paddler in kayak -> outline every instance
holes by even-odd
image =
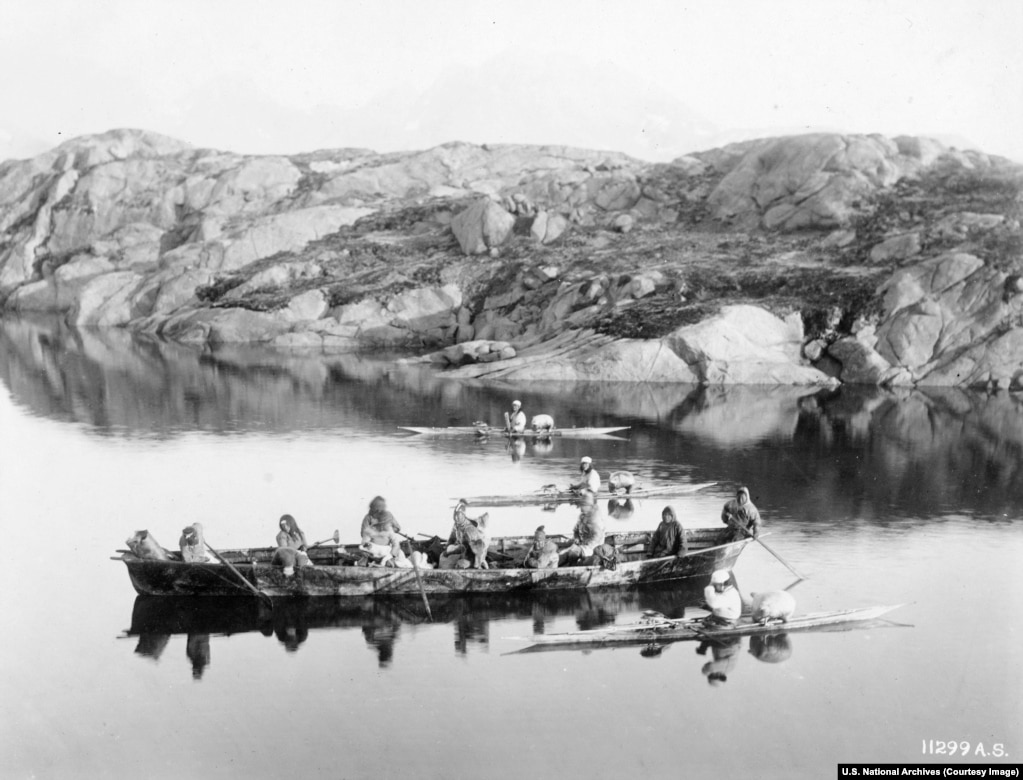
[[[762,522],[759,512],[750,499],[748,487],[742,486],[737,489],[735,498],[727,502],[722,510],[721,517],[722,523],[735,529],[735,541],[749,537],[758,538]]]
[[[522,403],[518,400],[513,400],[511,413],[505,412],[505,432],[512,434],[521,434],[525,431],[527,423],[526,416],[522,409]]]
[[[589,490],[594,496],[600,491],[601,479],[599,474],[593,467],[593,463],[592,458],[588,456],[581,457],[579,469],[582,476],[579,481],[570,485],[570,490],[582,493]]]
[[[717,570],[712,574],[710,584],[704,589],[704,600],[711,613],[704,621],[704,625],[711,628],[733,627],[742,613],[742,603],[741,596],[737,588],[732,584],[730,571],[724,570]]]

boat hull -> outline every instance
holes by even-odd
[[[504,593],[614,588],[708,577],[716,569],[730,569],[750,540],[729,541],[729,529],[692,529],[688,531],[691,550],[684,556],[621,562],[613,572],[596,566],[575,566],[541,570],[514,567],[482,569],[420,569],[421,589],[428,594],[461,593]],[[316,566],[297,569],[291,577],[269,562],[270,551],[264,548],[257,550],[235,550],[222,552],[241,576],[262,593],[272,597],[317,596],[341,597],[421,594],[415,569],[322,564],[318,557]],[[228,567],[219,563],[194,564],[177,561],[142,560],[129,553],[121,555],[135,590],[142,595],[165,596],[236,596],[248,590]],[[526,537],[505,540],[516,543],[507,549],[525,549]],[[498,538],[491,550],[505,547]]]

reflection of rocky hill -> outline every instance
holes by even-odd
[[[73,140],[37,158],[0,164],[0,297],[8,310],[58,313],[77,325],[121,326],[189,344],[267,343],[340,352],[370,346],[445,347],[480,341],[501,345],[478,371],[524,378],[819,385],[838,375],[844,383],[1009,386],[1023,376],[1020,198],[1023,169],[1009,161],[919,138],[818,134],[751,141],[652,164],[614,153],[549,146],[448,144],[418,152],[382,154],[360,149],[325,150],[301,155],[251,157],[204,149],[142,131],[121,130]]]
[[[196,430],[223,432],[265,430],[270,434],[341,429],[353,434],[391,435],[399,424],[439,425],[466,424],[477,418],[497,422],[513,397],[521,397],[527,410],[549,412],[564,425],[632,424],[629,438],[615,453],[624,461],[642,461],[664,472],[659,478],[749,482],[756,501],[805,519],[860,517],[884,519],[889,507],[900,506],[900,514],[936,515],[964,508],[986,516],[1014,516],[1023,501],[1023,398],[1004,392],[991,394],[951,389],[895,392],[874,388],[803,391],[794,388],[620,383],[552,383],[506,386],[441,379],[432,369],[346,355],[328,356],[249,348],[209,350],[132,337],[121,331],[76,331],[56,322],[9,321],[0,330],[0,376],[16,403],[41,416],[76,421],[113,435],[167,435]]]

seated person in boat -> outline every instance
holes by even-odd
[[[555,543],[547,539],[544,526],[540,525],[535,531],[532,545],[528,548],[522,564],[524,568],[542,569],[557,568],[559,560],[558,548]]]
[[[300,530],[294,517],[289,514],[281,515],[279,522],[279,531],[276,537],[276,542],[278,547],[287,547],[302,551],[306,551],[307,545],[305,534]]]
[[[522,403],[518,400],[512,401],[512,408],[510,414],[505,412],[505,430],[509,433],[520,434],[525,431],[527,422],[525,413],[522,410]]]
[[[717,570],[712,574],[710,584],[704,589],[704,599],[711,614],[705,619],[704,624],[709,627],[725,627],[734,626],[742,611],[742,602],[740,593],[733,585],[730,572],[725,570]]]
[[[584,500],[580,509],[579,518],[573,530],[573,543],[561,553],[559,560],[559,566],[572,565],[591,565],[593,552],[596,547],[604,543],[605,533],[605,521],[603,513],[597,505],[593,494],[587,491],[583,494]]]
[[[685,555],[688,551],[684,528],[678,520],[673,506],[667,506],[663,509],[660,523],[651,536],[648,551],[649,558]]]
[[[147,530],[139,530],[131,537],[126,540],[126,543],[131,552],[139,558],[145,560],[158,560],[163,561],[170,560],[170,555],[167,549],[163,548]]]
[[[401,528],[392,513],[388,511],[385,499],[378,495],[370,502],[368,514],[364,517],[361,527],[361,537],[363,545],[367,543],[390,547],[392,534],[401,532]]]
[[[207,552],[203,537],[202,524],[197,522],[182,529],[182,534],[179,540],[179,544],[183,562],[207,562],[211,560]]]
[[[296,568],[308,567],[313,565],[307,554],[292,547],[282,547],[276,549],[271,559],[271,564],[282,568],[285,575],[289,577],[294,575]]]
[[[489,536],[487,529],[489,514],[485,513],[476,518],[468,518],[467,511],[468,503],[462,498],[456,505],[453,515],[453,526],[448,541],[450,546],[457,545],[463,547],[463,555],[472,568],[489,568],[486,556],[489,545]]]
[[[749,489],[743,485],[737,491],[735,498],[727,502],[723,508],[721,516],[722,523],[735,529],[735,540],[743,539],[751,536],[755,539],[759,534],[762,522],[759,512],[750,499]]]
[[[612,534],[606,536],[604,543],[595,547],[593,554],[593,565],[599,566],[603,569],[613,571],[617,569],[618,564],[624,560],[623,556],[617,545],[616,537]]]
[[[582,476],[579,481],[570,485],[571,490],[580,492],[586,490],[590,490],[595,496],[600,490],[601,479],[599,474],[593,467],[593,463],[592,458],[588,456],[581,457],[579,469]]]

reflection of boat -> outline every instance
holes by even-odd
[[[376,653],[381,666],[390,666],[404,627],[426,624],[428,619],[418,600],[402,598],[303,598],[275,599],[272,605],[246,596],[208,598],[187,596],[167,597],[137,596],[126,637],[137,637],[136,654],[159,661],[174,635],[187,635],[186,654],[192,666],[193,676],[199,678],[211,659],[210,638],[257,632],[276,639],[287,652],[296,652],[317,632],[336,630],[361,631],[367,647]],[[492,620],[531,620],[534,633],[543,634],[548,621],[559,616],[573,615],[580,630],[613,623],[619,612],[652,609],[668,614],[682,614],[686,608],[700,604],[702,589],[674,582],[663,586],[609,591],[561,591],[467,595],[443,594],[431,597],[432,623],[453,625],[456,653],[465,654],[471,646],[488,645]]]
[[[567,647],[619,644],[643,644],[653,642],[692,640],[712,641],[734,637],[769,635],[838,627],[847,627],[876,620],[902,605],[888,605],[837,611],[809,613],[791,619],[787,622],[762,625],[745,617],[735,626],[714,628],[704,627],[701,618],[671,620],[661,615],[648,617],[637,623],[611,626],[591,630],[520,638],[538,647],[560,646]]]
[[[624,553],[625,560],[612,571],[596,566],[571,566],[541,570],[520,568],[516,565],[532,542],[532,536],[492,538],[488,556],[493,562],[490,569],[434,569],[386,568],[352,564],[359,560],[357,545],[312,548],[309,552],[315,566],[295,569],[293,576],[286,575],[283,568],[270,562],[276,548],[226,549],[219,554],[233,566],[218,563],[186,563],[180,560],[147,560],[125,551],[118,559],[125,563],[133,586],[139,594],[163,596],[184,595],[235,596],[255,588],[267,596],[351,596],[419,594],[421,589],[428,593],[493,593],[612,588],[708,577],[715,569],[730,569],[750,540],[732,541],[732,529],[686,529],[688,552],[684,556],[644,559],[642,551]],[[620,548],[648,544],[649,532],[615,534]],[[239,575],[249,584],[241,583]]]
[[[577,502],[581,500],[580,492],[571,490],[560,490],[549,486],[530,494],[481,496],[464,499],[471,505],[487,507],[514,506],[545,505]],[[612,499],[637,500],[647,498],[667,498],[687,495],[714,486],[715,482],[697,483],[699,484],[632,488],[631,493],[601,493],[597,495],[598,500],[605,498]]]
[[[557,428],[547,431],[535,431],[529,430],[519,433],[511,433],[500,427],[493,427],[488,425],[474,426],[429,427],[399,426],[399,429],[417,434],[429,436],[471,436],[486,437],[491,435],[509,438],[522,439],[575,438],[581,439],[588,438],[602,438],[623,431],[629,430],[629,426],[605,427]]]
[[[307,630],[361,628],[382,618],[404,624],[419,624],[429,622],[420,602],[413,599],[381,597],[350,598],[303,598],[275,599],[272,606],[260,600],[238,595],[232,597],[154,596],[136,596],[127,636],[194,634],[231,635],[257,631],[269,636],[279,629],[301,625]],[[669,614],[680,614],[685,608],[700,605],[703,595],[702,587],[672,584],[646,588],[595,592],[580,590],[541,593],[465,594],[434,595],[430,600],[433,623],[448,623],[466,618],[480,624],[503,619],[543,619],[575,614],[581,628],[613,621],[620,612],[652,609]]]

